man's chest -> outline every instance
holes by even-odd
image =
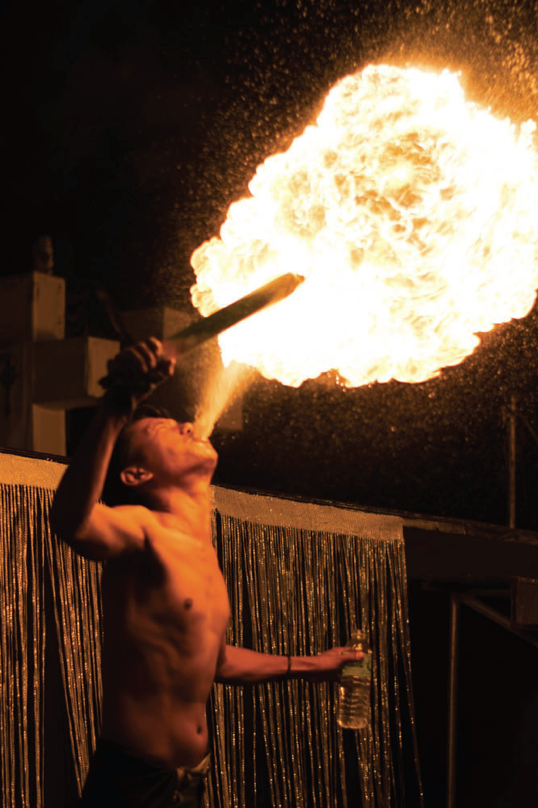
[[[147,556],[137,569],[131,593],[134,608],[143,611],[148,618],[183,630],[204,627],[220,634],[224,631],[229,619],[229,604],[227,590],[214,550],[210,544],[203,545],[193,540],[172,536],[160,537],[150,545]]]

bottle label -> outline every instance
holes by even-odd
[[[372,653],[366,653],[363,659],[359,661],[355,661],[347,663],[342,670],[341,677],[343,679],[349,677],[359,677],[365,679],[370,680],[372,675]]]

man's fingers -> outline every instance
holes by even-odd
[[[163,373],[163,375],[171,377],[174,373],[176,362],[176,358],[164,358],[159,361],[158,366],[159,370]]]
[[[163,356],[164,352],[163,345],[161,341],[154,337],[149,337],[146,341],[146,345],[152,350],[157,357]]]
[[[126,410],[134,408],[158,386],[173,375],[175,367],[175,359],[165,356],[162,344],[158,339],[152,337],[122,350],[115,358],[107,363],[108,375],[100,381],[109,396],[109,402],[113,400],[114,392],[120,391],[121,407]],[[114,406],[118,405],[117,401]]]
[[[361,661],[364,657],[364,652],[360,651],[352,650],[354,651],[346,651],[346,653],[342,655],[342,664],[344,665],[351,661]]]
[[[138,361],[140,369],[145,373],[157,367],[157,355],[146,342],[139,342],[138,344],[133,346],[131,350]]]
[[[109,365],[109,370],[112,372],[140,373],[145,374],[157,368],[161,369],[160,365],[163,357],[162,343],[155,338],[149,338],[148,340],[139,342],[134,345],[124,349],[115,357]],[[166,359],[162,369],[165,375],[170,375],[170,368],[174,366]]]

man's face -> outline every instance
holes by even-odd
[[[190,423],[179,423],[173,419],[149,417],[135,421],[129,428],[132,439],[132,448],[135,454],[158,479],[180,481],[184,475],[199,472],[201,476],[212,473],[217,463],[217,454],[210,442],[196,435],[194,426]]]

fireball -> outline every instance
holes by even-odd
[[[377,381],[422,382],[437,375],[443,367],[458,364],[479,345],[479,334],[513,318],[523,318],[533,306],[538,280],[538,157],[534,140],[535,125],[531,120],[518,127],[466,98],[458,75],[447,70],[440,73],[378,64],[343,79],[330,90],[318,119],[296,138],[286,152],[271,156],[259,167],[249,185],[250,196],[231,205],[219,235],[203,243],[190,258],[198,282],[191,289],[193,303],[204,317],[283,273],[295,272],[307,279],[292,296],[220,335],[219,342],[225,366],[235,360],[256,368],[266,377],[293,386],[332,370],[343,384],[352,388]]]

